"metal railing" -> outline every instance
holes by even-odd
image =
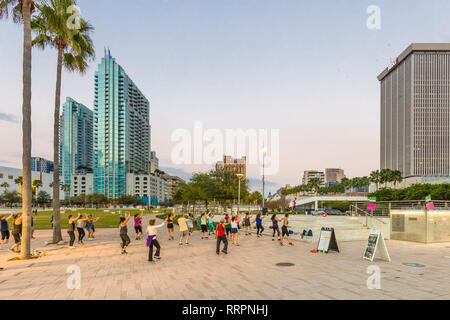
[[[427,201],[423,200],[417,200],[413,201],[409,200],[402,201],[376,201],[376,210],[372,211],[367,210],[368,201],[360,202],[354,202],[351,206],[352,216],[366,216],[366,226],[368,226],[369,218],[373,218],[385,224],[383,220],[376,218],[379,217],[390,217],[391,210],[427,210],[426,205]],[[435,210],[449,210],[450,201],[442,200],[433,201]]]

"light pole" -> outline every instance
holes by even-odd
[[[262,151],[263,156],[262,159],[263,164],[262,169],[263,169],[262,182],[262,209],[264,209],[265,203],[265,171],[264,173],[265,167],[265,157],[266,149],[264,146],[261,151]]]
[[[243,174],[236,174],[238,178],[238,210],[237,214],[239,214],[240,210],[240,200],[241,184],[241,179],[243,176]]]

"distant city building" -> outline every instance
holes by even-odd
[[[54,169],[53,161],[38,157],[32,157],[31,160],[31,171],[46,173],[52,173]]]
[[[182,179],[176,176],[167,175],[167,174],[163,176],[167,181],[169,185],[170,200],[171,198],[172,200],[174,196],[178,190],[178,188],[181,183],[185,183],[186,182]]]
[[[345,178],[344,170],[339,168],[327,168],[325,169],[326,185],[331,185],[335,184],[340,183],[343,178]]]
[[[93,193],[93,173],[88,173],[84,174],[76,174],[72,175],[70,194],[71,198],[76,197],[82,194],[88,195]]]
[[[387,68],[378,77],[381,87],[381,169],[388,168],[394,170],[400,170],[405,178],[411,178],[415,181],[420,181],[413,177],[441,177],[448,181],[450,174],[450,75],[450,43],[413,43]]]
[[[230,156],[224,156],[222,161],[217,162],[216,167],[216,169],[223,169],[231,171],[236,173],[237,174],[241,174],[243,175],[242,179],[245,180],[246,178],[246,156],[241,157],[243,158],[238,159],[234,159]]]
[[[63,178],[63,184],[71,186],[72,179],[72,175],[87,173],[93,171],[93,111],[82,104],[67,96],[66,101],[63,105],[63,110],[60,119],[60,174]],[[68,191],[65,193],[67,197],[72,193]]]
[[[141,92],[124,70],[109,53],[105,52],[105,56],[99,65],[95,75],[94,128],[94,192],[103,194],[110,198],[117,198],[127,193],[127,174],[150,174],[150,102]]]
[[[318,178],[322,181],[321,186],[325,186],[325,173],[317,170],[305,170],[304,173],[302,180],[302,184],[307,185],[311,179],[316,178]]]
[[[156,151],[151,151],[150,154],[150,173],[154,173],[157,170],[159,170],[159,160],[156,155]]]
[[[10,192],[15,191],[22,195],[21,185],[14,183],[16,179],[23,176],[22,173],[22,169],[13,168],[0,166],[0,185],[6,182],[9,186],[5,189]],[[52,189],[50,185],[53,181],[53,173],[47,173],[36,171],[32,171],[31,174],[32,178],[32,182],[36,180],[40,180],[42,182],[42,186],[36,191],[45,191],[52,197],[53,193]],[[64,194],[60,192],[60,200],[64,200]],[[0,194],[4,192],[5,188],[0,188]]]
[[[167,181],[163,178],[150,174],[133,174],[129,173],[126,177],[126,194],[135,196],[143,200],[144,204],[149,205],[156,205],[160,203],[167,202],[170,200],[170,196],[169,185]]]

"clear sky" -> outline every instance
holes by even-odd
[[[280,171],[267,179],[282,184],[299,184],[303,170],[342,167],[349,177],[365,175],[379,166],[379,86],[376,76],[412,42],[450,42],[450,2],[446,0],[371,1],[357,0],[310,1],[290,0],[147,0],[124,1],[114,0],[79,0],[82,15],[97,29],[93,35],[97,56],[85,76],[65,72],[63,76],[62,103],[67,95],[92,108],[94,96],[94,73],[106,47],[151,102],[152,149],[157,151],[162,166],[194,171],[207,170],[211,166],[174,166],[170,157],[173,144],[170,140],[173,131],[180,128],[192,130],[194,121],[201,120],[206,128],[229,129],[235,128],[280,129]],[[21,167],[21,83],[22,29],[10,21],[0,21],[0,165]],[[52,159],[53,106],[56,74],[56,52],[50,48],[45,51],[33,51],[33,97],[32,101],[33,139],[33,155]],[[381,9],[381,30],[369,30],[365,24],[369,16],[366,12],[368,5],[378,5]],[[258,166],[250,166],[248,176],[258,178]]]

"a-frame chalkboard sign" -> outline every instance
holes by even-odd
[[[320,234],[320,236],[317,251],[322,252],[328,253],[330,251],[334,251],[339,252],[339,250],[335,234],[334,228],[322,228]]]

